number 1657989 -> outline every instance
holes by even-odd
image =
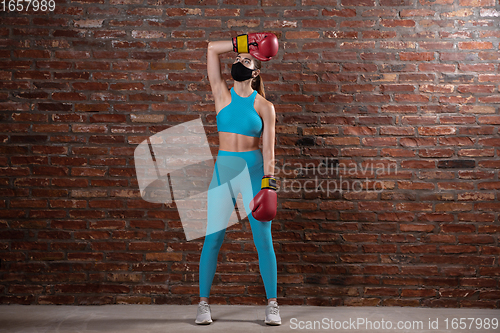
[[[11,12],[16,11],[20,12],[24,10],[28,11],[30,9],[34,11],[54,11],[55,7],[55,1],[53,0],[10,0],[8,1],[4,0],[0,0],[0,11],[7,11]]]

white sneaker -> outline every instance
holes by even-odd
[[[197,316],[195,322],[197,324],[208,324],[212,323],[210,306],[206,301],[202,301],[198,303]]]
[[[281,325],[281,318],[279,312],[279,307],[277,302],[276,301],[272,301],[267,305],[266,310],[266,312],[265,323],[269,325]]]

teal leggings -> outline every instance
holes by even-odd
[[[264,174],[262,153],[260,149],[250,151],[238,152],[219,150],[210,185],[210,189],[235,179],[231,173],[233,166],[224,161],[232,159],[242,161],[249,170],[251,186],[244,182],[239,181],[231,182],[232,193],[230,197],[216,194],[216,191],[209,191],[207,198],[207,231],[201,254],[199,269],[199,285],[200,297],[209,297],[211,287],[216,270],[218,254],[224,238],[227,225],[235,207],[237,195],[241,192],[243,202],[251,227],[254,242],[258,255],[260,273],[263,280],[267,298],[277,298],[277,266],[276,257],[273,246],[271,230],[271,221],[262,222],[257,220],[253,217],[249,208],[249,203],[261,188],[261,180]],[[214,225],[223,226],[211,230],[219,230],[214,232],[208,231]],[[222,156],[235,156],[241,159],[231,157],[218,159]]]

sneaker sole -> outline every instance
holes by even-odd
[[[270,322],[266,321],[265,322],[266,324],[275,326],[280,325],[281,325],[281,320],[280,322],[268,321]]]
[[[196,324],[207,325],[213,322],[212,320],[208,321],[203,321],[201,322],[195,321]]]

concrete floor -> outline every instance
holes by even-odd
[[[218,305],[211,305],[213,323],[209,325],[195,325],[194,320],[196,315],[197,305],[112,305],[90,306],[28,305],[0,305],[0,333],[35,332],[65,333],[88,332],[96,333],[107,332],[127,333],[132,332],[162,333],[171,332],[225,332],[234,331],[239,333],[307,331],[360,332],[450,332],[500,332],[500,310],[459,308],[363,307],[339,307],[293,306],[280,305],[282,326],[269,326],[264,323],[265,306],[229,305]],[[466,325],[466,329],[452,328],[452,318],[478,318],[475,323],[490,321],[497,324],[496,328],[476,329],[475,324],[470,328],[470,319],[464,320],[462,325]],[[311,325],[315,320],[319,321],[315,330],[307,329],[308,320]],[[395,325],[400,322],[408,328],[398,329]],[[437,324],[436,329],[429,329],[429,322]],[[446,320],[448,320],[448,329],[446,329]],[[393,325],[390,329],[388,322]],[[418,323],[424,326],[417,327]]]

